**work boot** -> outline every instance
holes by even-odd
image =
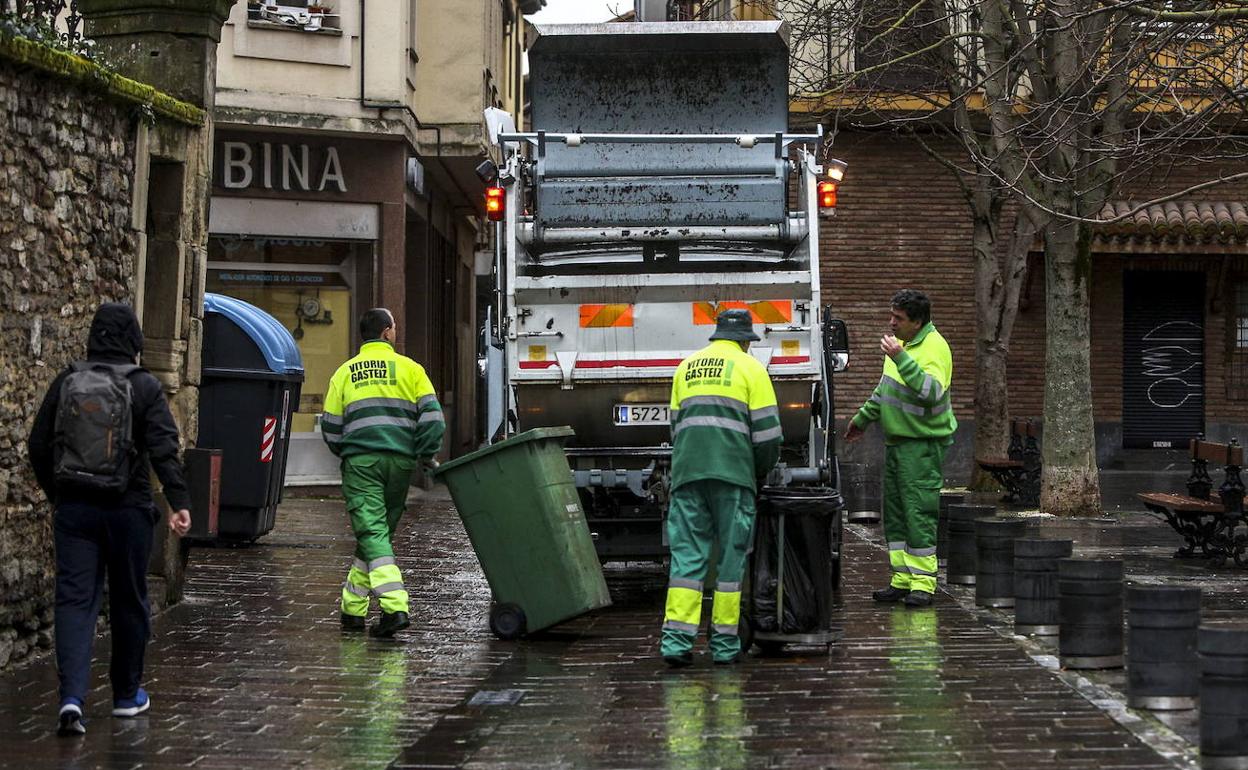
[[[891,585],[886,588],[874,591],[872,595],[873,600],[877,602],[892,603],[904,600],[911,592],[907,589],[898,588]]]
[[[371,635],[375,637],[388,638],[394,636],[395,633],[408,627],[410,623],[407,612],[399,611],[393,613],[383,612],[380,620],[370,628]]]
[[[679,654],[665,655],[663,658],[667,665],[673,668],[682,668],[690,666],[694,660],[691,652],[685,652]]]
[[[340,618],[341,627],[343,631],[364,631],[366,624],[366,618],[363,616],[358,616],[341,613]]]
[[[916,608],[927,607],[931,606],[933,602],[933,594],[925,591],[914,590],[909,592],[903,600],[903,604],[908,607]]]

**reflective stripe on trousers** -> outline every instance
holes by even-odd
[[[356,559],[349,571],[342,590],[342,610],[344,614],[362,617],[367,615],[372,597],[376,597],[382,610],[389,613],[408,610],[408,596],[403,583],[401,573],[393,557],[381,557],[366,564],[363,560]]]

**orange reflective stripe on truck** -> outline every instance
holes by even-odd
[[[718,314],[728,309],[749,309],[754,323],[786,323],[792,321],[792,302],[788,300],[765,300],[756,302],[726,301],[718,303],[708,302],[693,302],[693,324],[698,325],[715,325]]]
[[[581,304],[579,310],[579,327],[584,328],[632,327],[634,323],[633,306],[629,304]]]

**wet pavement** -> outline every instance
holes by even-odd
[[[1046,643],[1011,636],[1008,613],[974,609],[972,591],[954,587],[926,611],[874,605],[868,593],[887,579],[877,526],[848,529],[844,583],[837,619],[846,636],[831,649],[796,650],[727,668],[711,666],[703,646],[693,668],[671,672],[655,657],[665,576],[653,565],[609,566],[614,606],[523,642],[497,642],[487,630],[489,591],[449,500],[437,489],[414,502],[396,547],[413,601],[413,627],[390,642],[340,632],[336,599],[353,548],[339,499],[290,499],[279,512],[279,528],[253,547],[197,549],[192,554],[187,601],[158,617],[146,669],[153,710],[133,721],[110,718],[106,667],[98,664],[87,708],[89,734],[81,739],[55,739],[55,672],[48,657],[0,677],[0,756],[28,768],[328,768],[531,767],[1140,768],[1195,767],[1193,712],[1165,721],[1121,707],[1121,672],[1088,675],[1057,671]],[[1243,614],[1248,573],[1169,558],[1175,547],[1164,524],[1141,516],[1117,520],[1039,523],[1045,536],[1074,536],[1077,555],[1126,555],[1128,579],[1185,582],[1206,586],[1206,614]],[[107,638],[97,648],[97,660],[107,660]]]

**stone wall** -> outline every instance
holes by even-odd
[[[111,100],[87,88],[17,65],[0,56],[0,415],[0,605],[0,668],[51,642],[52,558],[51,511],[28,466],[26,442],[32,419],[51,380],[68,362],[84,354],[87,328],[100,301],[132,301],[135,243],[131,220],[137,114],[135,105]]]

